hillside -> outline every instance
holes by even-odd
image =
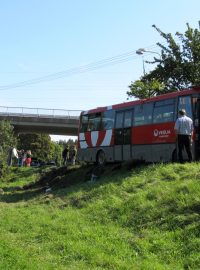
[[[132,269],[144,269],[148,270],[155,269],[200,269],[200,167],[198,163],[188,164],[166,164],[139,166],[127,169],[127,166],[107,166],[101,173],[97,181],[90,182],[91,168],[77,166],[66,171],[64,168],[54,169],[13,168],[8,177],[0,181],[0,269],[68,269],[88,269],[117,269],[121,270]]]

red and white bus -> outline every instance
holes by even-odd
[[[127,102],[110,106],[102,107],[81,112],[78,139],[78,157],[79,161],[94,162],[101,164],[108,162],[134,160],[140,160],[148,162],[166,162],[176,160],[176,138],[174,130],[175,122],[178,116],[178,109],[185,109],[188,116],[193,119],[195,129],[192,149],[194,161],[200,159],[200,87],[197,87],[170,93],[146,99]]]

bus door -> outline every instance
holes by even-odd
[[[195,156],[195,160],[199,160],[200,158],[200,99],[194,99],[193,104],[196,104],[195,108],[194,121],[195,138],[194,139]],[[195,101],[197,102],[194,102]]]
[[[127,111],[122,111],[116,112],[115,126],[114,137],[114,157],[116,161],[128,160],[131,159],[131,137],[133,110],[125,110]]]
[[[178,110],[183,109],[187,110],[186,111],[187,116],[195,120],[193,121],[194,126],[195,136],[192,149],[193,156],[195,160],[198,159],[200,159],[200,99],[195,97],[192,97],[192,99],[190,95],[188,96],[180,96],[178,102]],[[184,151],[183,155],[186,155],[186,152]],[[194,113],[194,119],[193,116],[193,111]]]

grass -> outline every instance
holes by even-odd
[[[198,163],[188,164],[162,164],[138,167],[128,170],[124,167],[119,170],[113,170],[108,166],[102,176],[95,182],[86,181],[87,168],[75,168],[63,177],[58,178],[62,183],[62,189],[57,184],[49,194],[36,185],[29,189],[25,190],[18,187],[36,181],[41,173],[40,169],[25,168],[13,169],[9,176],[0,182],[0,188],[4,190],[0,196],[0,269],[38,269],[59,269],[80,270],[84,269],[143,270],[200,269],[200,167]],[[63,188],[63,181],[67,181],[72,184]]]

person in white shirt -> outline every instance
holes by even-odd
[[[189,162],[193,161],[192,160],[192,156],[191,147],[193,131],[193,123],[192,119],[186,116],[186,112],[184,109],[180,109],[182,110],[179,110],[179,116],[177,120],[176,121],[174,129],[176,133],[178,142],[178,154],[179,160],[182,164],[183,162],[183,157],[182,153],[184,146],[187,153]]]

